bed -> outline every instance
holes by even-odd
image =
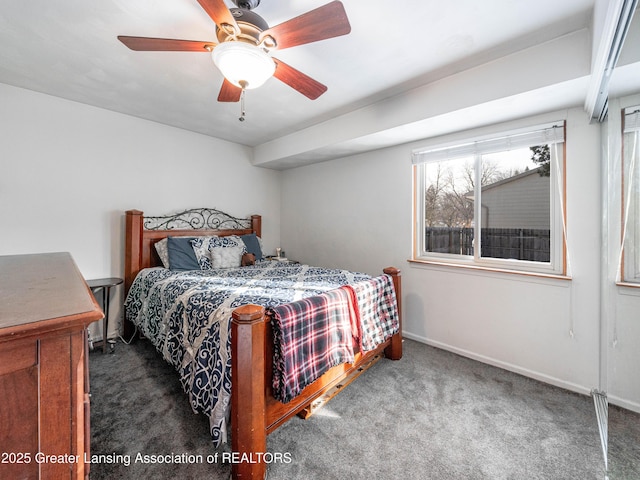
[[[126,211],[125,270],[126,298],[124,336],[130,339],[136,332],[151,340],[167,361],[177,369],[194,411],[203,411],[209,416],[212,436],[215,446],[226,440],[228,426],[231,440],[233,478],[265,478],[266,464],[266,436],[296,414],[305,418],[382,357],[398,360],[402,357],[401,318],[401,278],[399,269],[389,267],[378,277],[335,269],[322,269],[297,263],[260,259],[252,265],[220,269],[215,263],[218,258],[209,256],[214,265],[203,265],[197,270],[166,268],[167,259],[157,242],[177,244],[197,239],[215,238],[216,242],[261,238],[262,220],[258,214],[244,220],[213,209],[194,209],[166,216],[145,217],[141,210]],[[315,319],[334,321],[327,339],[314,330],[300,336],[295,319],[302,315]],[[311,367],[296,365],[299,349],[319,350],[330,342],[319,361]],[[373,317],[385,318],[387,323],[373,324]],[[296,336],[292,348],[292,331]]]

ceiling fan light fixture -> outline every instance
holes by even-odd
[[[256,46],[245,42],[235,41],[230,41],[219,44],[213,49],[212,56],[214,63],[228,81],[237,86],[244,89],[250,89],[257,88],[264,84],[274,74],[276,66],[273,60],[266,51]]]

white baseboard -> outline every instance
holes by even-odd
[[[585,395],[590,396],[592,388],[587,387],[570,382],[512,364],[490,357],[440,342],[405,332],[403,332],[403,336],[410,339],[438,348],[490,365],[531,378],[568,390]]]
[[[584,395],[590,396],[592,391],[595,387],[588,387],[570,382],[561,379],[505,362],[483,355],[440,342],[406,332],[403,332],[403,337],[457,354],[471,359],[528,377],[561,388]],[[617,397],[607,395],[608,404],[612,404],[634,412],[640,413],[640,404]]]
[[[629,401],[615,396],[609,396],[608,394],[607,399],[609,404],[612,404],[625,409],[638,413],[640,413],[640,404],[636,402]]]

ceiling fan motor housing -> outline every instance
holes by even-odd
[[[216,34],[217,38],[220,43],[231,40],[242,41],[256,45],[260,42],[259,36],[261,32],[269,28],[267,22],[259,15],[249,10],[242,8],[231,8],[230,10],[241,32],[234,38],[234,33],[223,28],[216,27]],[[252,0],[253,3],[259,3],[259,0]]]

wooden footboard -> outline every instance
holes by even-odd
[[[390,359],[397,360],[402,357],[401,275],[398,269],[390,267],[383,272],[392,276],[397,299],[400,322],[399,332],[376,349],[365,354],[357,353],[353,364],[345,364],[334,367],[305,389],[289,403],[283,404],[274,398],[271,387],[273,344],[270,319],[262,306],[248,305],[240,307],[233,312],[231,340],[232,380],[231,409],[232,449],[234,457],[232,473],[234,479],[264,479],[267,465],[263,457],[266,452],[266,439],[269,434],[289,419],[326,395],[331,395],[343,385],[352,381],[374,360],[383,354]]]

